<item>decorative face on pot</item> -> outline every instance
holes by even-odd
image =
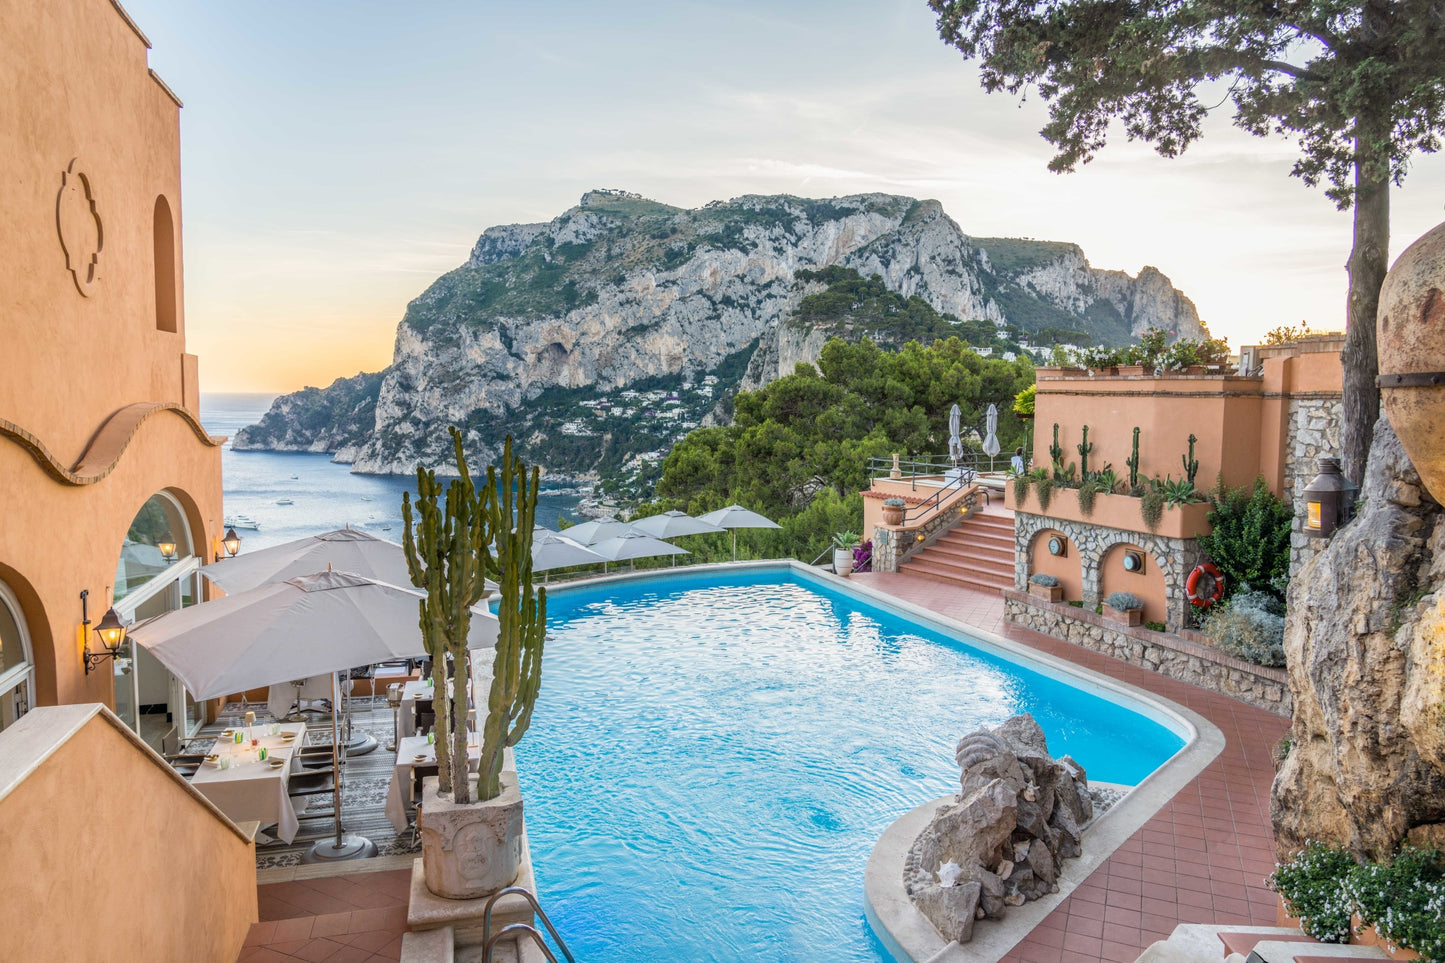
[[[1438,501],[1445,501],[1445,224],[1438,225],[1407,248],[1388,274],[1382,286],[1377,317],[1379,380],[1386,415],[1430,494]]]

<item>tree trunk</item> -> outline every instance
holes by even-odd
[[[1346,339],[1341,358],[1343,370],[1343,408],[1340,440],[1342,472],[1356,485],[1361,484],[1380,406],[1380,392],[1376,384],[1377,370],[1376,317],[1380,291],[1388,266],[1389,221],[1389,179],[1387,162],[1375,159],[1367,127],[1356,134],[1356,190],[1353,209],[1353,245],[1347,268],[1349,276]]]

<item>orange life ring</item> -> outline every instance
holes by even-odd
[[[1225,588],[1224,578],[1218,569],[1211,563],[1204,563],[1195,567],[1188,577],[1186,584],[1186,594],[1195,607],[1206,608],[1217,602],[1222,598]],[[1212,590],[1204,594],[1199,593],[1201,577],[1208,575],[1212,585]]]

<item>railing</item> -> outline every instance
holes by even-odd
[[[976,475],[985,456],[981,452],[966,450],[957,462],[947,455],[917,455],[899,459],[896,463],[892,458],[870,458],[868,467],[870,479],[889,479],[910,481],[910,487],[916,490],[920,479],[945,477],[956,469]],[[892,475],[895,470],[899,472],[898,476]]]
[[[529,934],[552,963],[558,962],[536,929],[526,923],[515,923],[502,928],[494,936],[490,933],[492,912],[498,900],[507,895],[520,895],[527,901],[569,963],[576,963],[573,955],[532,893],[523,887],[513,886],[498,891],[489,898],[484,908],[483,923],[484,963],[491,963],[495,944],[506,935],[517,935],[520,957],[520,938],[524,933]]]
[[[938,489],[931,497],[920,503],[909,507],[904,511],[904,525],[911,521],[917,521],[939,509],[945,499],[955,493],[975,483],[977,476],[976,470],[969,468],[961,468],[953,478],[947,480],[946,484]]]

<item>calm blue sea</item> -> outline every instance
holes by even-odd
[[[375,476],[351,474],[348,465],[332,464],[329,455],[233,451],[228,442],[222,454],[225,515],[245,514],[259,523],[259,531],[239,530],[246,548],[262,548],[306,535],[340,528],[349,524],[395,542],[401,541],[401,498],[404,491],[414,491],[414,478],[403,476]],[[202,394],[200,419],[209,433],[231,437],[243,426],[255,423],[265,414],[275,396],[268,394]],[[555,530],[560,515],[577,522],[578,497],[542,494],[539,498],[537,522]]]

